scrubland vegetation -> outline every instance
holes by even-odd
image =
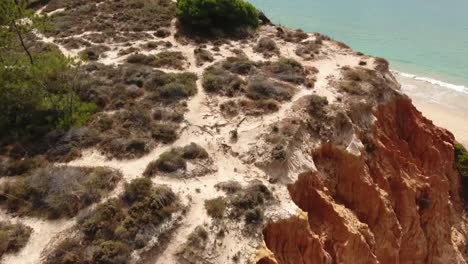
[[[8,181],[0,187],[0,206],[19,215],[26,215],[42,217],[52,219],[64,217],[73,217],[81,210],[94,203],[99,201],[106,195],[113,190],[122,177],[121,172],[105,168],[59,167],[51,167],[40,168],[35,170],[26,176]]]
[[[388,85],[382,75],[379,71],[365,68],[361,67],[356,67],[352,68],[348,67],[343,67],[342,70],[343,78],[339,84],[339,88],[347,93],[351,95],[370,95],[374,97],[378,98],[382,96],[382,92]]]
[[[130,259],[130,253],[136,249],[143,248],[155,236],[159,236],[158,227],[165,222],[169,221],[174,213],[180,209],[177,197],[167,186],[153,186],[150,179],[144,178],[139,178],[125,185],[124,193],[120,197],[109,200],[80,217],[78,221],[79,238],[70,238],[60,243],[48,257],[46,263],[54,264],[77,263],[128,263]]]
[[[214,218],[219,219],[223,218],[227,214],[228,217],[235,220],[242,219],[244,220],[246,225],[253,225],[262,223],[264,215],[264,211],[266,206],[273,201],[273,195],[269,189],[265,185],[258,181],[255,181],[243,188],[238,182],[224,182],[217,185],[218,188],[226,192],[227,196],[225,197],[220,197],[205,201],[205,208],[208,215]]]
[[[187,167],[187,161],[196,160],[207,160],[209,156],[205,149],[194,143],[192,143],[184,147],[173,148],[161,154],[158,159],[149,163],[144,173],[145,176],[150,177],[154,176],[158,173],[172,173],[176,172],[180,170],[185,171]]]
[[[455,145],[455,158],[456,166],[460,174],[462,183],[464,189],[463,190],[465,197],[465,199],[468,199],[468,152],[464,146],[458,143],[456,144]]]
[[[18,251],[24,247],[28,241],[30,236],[32,232],[31,228],[19,223],[15,224],[10,223],[1,221],[0,224],[0,259],[4,254],[13,253]]]
[[[313,87],[313,81],[306,77],[308,73],[304,67],[298,62],[292,59],[282,58],[272,62],[257,63],[250,60],[242,54],[235,57],[230,57],[207,68],[203,75],[202,85],[206,92],[219,95],[234,98],[220,103],[220,109],[224,116],[229,117],[237,116],[241,112],[248,115],[261,115],[271,113],[279,110],[281,103],[290,100],[296,92],[296,88],[292,85],[302,84],[308,87]]]

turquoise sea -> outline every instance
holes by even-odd
[[[406,73],[411,73],[413,78],[417,78],[449,89],[453,89],[468,93],[468,0],[325,0],[250,0],[256,7],[263,11],[274,23],[293,28],[300,28],[308,32],[319,32],[346,43],[354,49],[369,54],[387,58],[391,63],[392,69]]]

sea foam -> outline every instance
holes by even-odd
[[[401,72],[394,70],[392,70],[393,73],[408,78],[428,83],[453,90],[467,94],[468,94],[468,87],[462,85],[458,85],[430,78],[426,77],[423,77],[408,73]]]

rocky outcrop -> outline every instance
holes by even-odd
[[[308,226],[304,226],[304,221],[294,218],[270,224],[265,229],[264,234],[266,245],[273,252],[277,263],[466,263],[462,251],[465,244],[454,241],[461,231],[461,204],[459,192],[460,186],[459,177],[454,167],[454,138],[451,133],[434,125],[417,111],[408,98],[397,94],[393,99],[379,105],[374,112],[376,119],[371,132],[361,131],[365,149],[361,155],[349,154],[343,147],[325,144],[312,155],[318,171],[302,173],[295,182],[289,185],[289,191],[292,199],[308,216]]]

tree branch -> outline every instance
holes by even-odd
[[[23,36],[22,36],[21,32],[17,26],[16,22],[14,19],[12,22],[13,28],[14,28],[17,35],[24,50],[28,56],[30,61],[31,65],[34,65],[33,58],[29,50],[26,46],[24,42]]]

